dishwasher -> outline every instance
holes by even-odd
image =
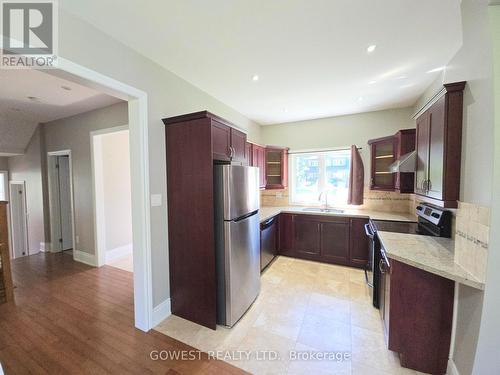
[[[278,228],[278,217],[276,216],[267,220],[261,224],[261,271],[265,269],[272,261],[277,254]]]

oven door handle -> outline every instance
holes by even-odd
[[[369,224],[365,224],[364,227],[366,235],[371,239],[375,238],[374,237],[374,233],[371,232],[371,229]]]
[[[367,268],[364,269],[366,284],[369,286],[367,287],[373,288],[373,284],[369,282],[368,274],[367,269]]]

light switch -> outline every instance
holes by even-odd
[[[157,207],[162,206],[162,195],[160,194],[152,194],[151,197],[151,206],[153,207]]]

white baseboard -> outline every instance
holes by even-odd
[[[73,250],[74,260],[91,266],[97,267],[97,264],[95,255],[91,254],[81,251],[77,250]]]
[[[155,327],[169,316],[171,315],[171,300],[172,299],[168,298],[153,309],[152,325],[153,329]]]
[[[448,362],[447,375],[460,375],[460,374],[453,360],[451,359],[450,358]]]
[[[116,259],[133,253],[133,244],[131,243],[126,245],[115,248],[105,252],[105,263],[107,263]]]
[[[40,252],[48,252],[50,249],[50,243],[42,242],[40,242]]]

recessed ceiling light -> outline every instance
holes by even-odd
[[[64,85],[60,87],[62,88],[62,89],[67,91],[71,91],[73,89],[69,86]]]
[[[426,72],[428,73],[432,73],[442,71],[445,69],[445,66],[440,66],[442,67],[439,67],[432,69]]]
[[[369,81],[368,84],[371,85],[375,84],[378,82],[375,80],[371,80],[373,81]]]
[[[394,79],[398,79],[397,80],[405,79],[408,77],[404,75],[401,76],[399,76]]]
[[[375,51],[376,47],[376,45],[371,45],[367,47],[367,53],[371,53]]]
[[[37,97],[33,96],[27,96],[27,100],[28,99],[32,101],[38,101],[41,100]]]
[[[259,75],[256,74],[252,76],[252,80],[255,82],[259,81]]]

